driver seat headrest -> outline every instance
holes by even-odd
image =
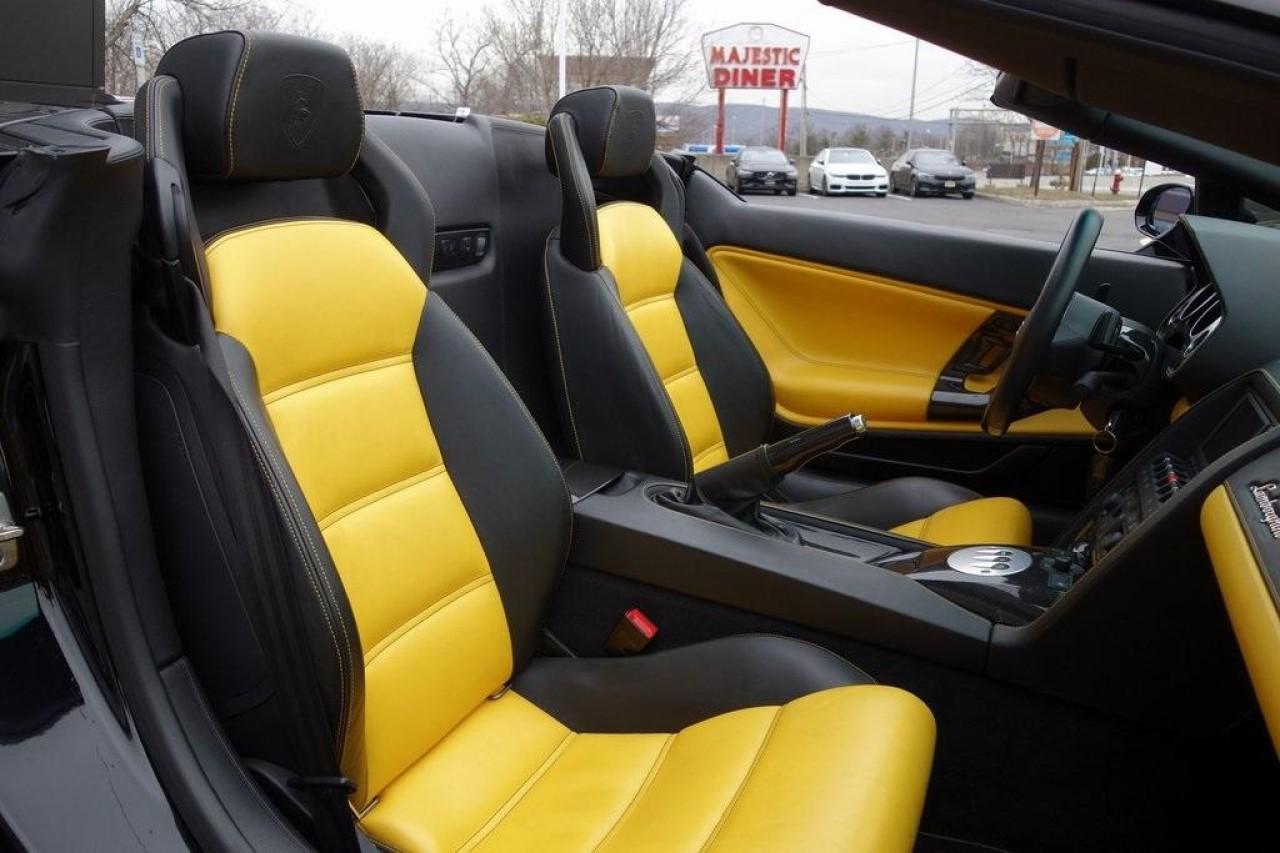
[[[656,122],[654,102],[647,92],[629,86],[610,85],[578,90],[562,97],[552,109],[548,123],[561,113],[571,117],[574,135],[591,178],[622,178],[642,175],[649,169],[656,145]],[[558,174],[556,160],[548,141],[547,162],[553,174]]]
[[[194,178],[223,181],[282,180],[335,177],[349,172],[359,156],[364,132],[363,111],[351,58],[338,46],[299,36],[270,32],[227,31],[193,36],[172,46],[161,59],[155,74],[174,78],[182,94],[181,142],[187,169]]]

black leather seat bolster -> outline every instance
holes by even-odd
[[[675,292],[675,298],[693,349],[698,367],[708,390],[729,453],[734,456],[747,452],[766,442],[773,422],[774,401],[771,382],[767,369],[751,341],[726,308],[722,298],[694,263],[685,257]]]
[[[545,256],[549,308],[553,333],[551,366],[554,377],[562,382],[563,406],[567,430],[580,458],[600,464],[676,478],[689,476],[689,452],[670,400],[635,330],[619,302],[615,284],[607,270],[582,271],[561,254],[559,234],[552,233]]]
[[[793,508],[877,528],[888,529],[929,516],[946,507],[980,498],[979,494],[967,488],[940,480],[920,477],[902,477],[838,494],[792,504]]]
[[[513,666],[518,670],[532,656],[540,635],[544,607],[565,557],[573,524],[569,496],[555,455],[496,364],[441,296],[429,295],[412,355],[429,419],[452,480],[484,550],[503,603],[512,644]]]
[[[873,679],[848,661],[817,645],[781,636],[752,634],[724,638],[642,656],[626,658],[536,658],[516,679],[512,688],[575,731],[607,733],[634,732],[673,732],[713,716],[744,708],[782,704],[812,692],[835,687],[874,683]]]

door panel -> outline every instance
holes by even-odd
[[[931,421],[928,416],[929,401],[945,365],[995,310],[1020,315],[1026,312],[977,298],[878,276],[736,247],[718,246],[709,250],[726,301],[764,359],[772,379],[778,419],[797,425],[815,425],[854,409],[867,417],[872,428],[972,432],[980,427],[975,421]],[[1088,435],[1094,431],[1077,411],[1046,412],[1020,422],[1015,429],[1025,435]]]
[[[1002,440],[984,436],[977,418],[929,417],[929,398],[940,373],[973,331],[996,311],[1020,317],[1035,302],[1058,249],[1054,243],[814,209],[744,203],[707,175],[696,171],[688,181],[687,218],[713,260],[726,301],[762,354],[773,378],[779,435],[851,410],[869,414],[873,435],[819,461],[817,466],[870,482],[907,474],[939,476],[989,494],[1011,495],[1029,502],[1048,536],[1055,514],[1068,513],[1082,501],[1092,428],[1077,411],[1051,410],[1019,421]],[[1126,317],[1153,327],[1187,289],[1189,272],[1179,263],[1121,252],[1095,251],[1083,273],[1080,291],[1095,297],[1104,283],[1110,285],[1107,301]],[[986,392],[999,372],[985,377],[969,376],[963,391]]]

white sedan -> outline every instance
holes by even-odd
[[[809,190],[825,195],[849,193],[873,194],[882,198],[887,195],[889,188],[888,173],[868,150],[858,148],[835,147],[822,150],[813,160],[809,168]]]

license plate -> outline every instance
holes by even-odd
[[[766,186],[773,186],[777,184],[777,180],[769,179],[764,182]]]
[[[944,181],[944,187],[949,189],[957,187],[956,181]]]

